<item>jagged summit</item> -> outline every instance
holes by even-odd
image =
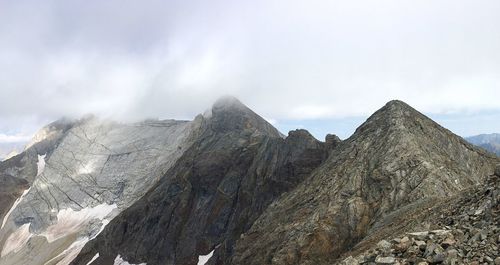
[[[215,102],[210,110],[206,112],[203,116],[209,120],[213,129],[216,130],[229,132],[232,131],[246,131],[250,133],[262,134],[274,137],[282,137],[282,134],[268,122],[234,97],[230,96],[225,96],[220,98]]]
[[[408,108],[413,109],[410,105],[403,101],[398,99],[396,99],[388,101],[384,107],[393,107]]]
[[[394,148],[403,148],[401,147],[411,148],[415,152],[421,152],[425,153],[437,151],[441,151],[441,155],[445,156],[448,155],[452,158],[464,156],[453,147],[459,147],[471,150],[483,156],[490,158],[494,158],[494,156],[475,146],[466,141],[461,137],[455,134],[404,102],[399,100],[392,100],[386,104],[369,117],[355,132],[348,140],[352,142],[360,142],[364,139],[372,140],[376,137],[385,141],[387,146],[394,146]],[[434,149],[435,146],[443,147],[438,150]]]
[[[387,103],[381,108],[374,113],[357,129],[355,134],[360,132],[369,130],[369,128],[379,130],[385,130],[392,131],[389,129],[409,129],[415,126],[426,127],[424,126],[438,127],[442,127],[409,105],[402,101],[398,100],[392,100]]]

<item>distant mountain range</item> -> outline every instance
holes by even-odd
[[[466,140],[473,144],[481,147],[487,150],[500,156],[500,134],[498,133],[495,133],[491,134],[483,134],[466,138]]]

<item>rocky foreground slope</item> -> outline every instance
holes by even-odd
[[[397,220],[393,219],[391,223],[357,245],[349,252],[344,254],[346,258],[340,263],[345,265],[360,264],[493,264],[500,265],[500,165],[495,174],[486,178],[485,185],[476,185],[444,200],[435,203],[421,212],[408,212],[405,219]],[[371,242],[377,239],[381,239],[376,245]]]
[[[94,265],[101,264],[331,264],[343,262],[373,262],[378,256],[400,262],[412,258],[390,250],[402,241],[414,250],[416,239],[404,237],[404,233],[442,228],[424,224],[433,222],[425,217],[435,215],[448,202],[472,199],[486,185],[485,176],[491,176],[498,161],[497,157],[471,145],[400,101],[392,101],[374,114],[348,140],[342,141],[332,134],[322,143],[303,130],[292,131],[285,137],[262,118],[234,98],[223,98],[215,103],[211,110],[191,121],[150,121],[128,124],[105,121],[92,117],[74,121],[61,120],[44,128],[24,152],[0,164],[0,216],[3,221],[0,231],[0,264],[60,264]],[[494,254],[476,248],[460,254],[466,255],[461,261],[473,261],[473,253],[486,253],[494,260]],[[382,240],[388,241],[386,253],[377,252],[377,245]]]

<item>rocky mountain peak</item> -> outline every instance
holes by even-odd
[[[404,102],[399,100],[392,100],[368,118],[366,122],[359,127],[354,135],[361,132],[377,130],[380,131],[385,131],[388,133],[395,131],[407,130],[416,127],[440,127],[440,126]]]
[[[223,96],[216,100],[214,104],[213,103],[213,108],[228,108],[243,109],[249,111],[250,109],[246,106],[239,100],[235,97],[234,96],[226,95],[227,96]]]
[[[331,264],[338,255],[364,238],[370,231],[386,224],[389,217],[406,207],[418,207],[421,202],[431,198],[446,198],[482,182],[483,177],[492,173],[497,159],[474,147],[403,102],[395,100],[388,103],[374,114],[348,139],[339,143],[338,147],[332,151],[326,162],[292,192],[287,193],[269,207],[237,243],[231,264],[272,264],[296,264]],[[301,205],[300,210],[296,209],[295,205]],[[260,242],[257,246],[254,242]]]
[[[282,134],[268,122],[234,97],[230,96],[226,96],[217,100],[213,105],[211,109],[204,114],[204,117],[208,119],[211,127],[213,130],[221,132],[235,132],[239,131],[259,135],[265,135],[275,137],[282,137]]]

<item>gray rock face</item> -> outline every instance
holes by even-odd
[[[3,220],[5,216],[13,205],[16,200],[22,195],[25,190],[29,188],[29,183],[24,179],[17,178],[9,175],[2,174],[0,177],[0,220]]]
[[[73,264],[87,264],[98,252],[99,256],[92,264],[111,264],[118,254],[131,263],[164,264],[197,264],[199,255],[204,255],[215,250],[209,264],[222,263],[232,254],[234,243],[242,233],[246,231],[265,208],[282,193],[292,189],[324,161],[327,155],[324,144],[316,140],[305,130],[292,131],[286,139],[282,138],[281,134],[264,120],[240,103],[231,100],[230,102],[216,102],[210,115],[196,118],[203,124],[198,133],[198,138],[169,171],[163,177],[161,181],[140,200],[113,220],[97,238],[87,244]]]
[[[358,244],[341,263],[362,264],[369,264],[376,257],[384,254],[400,264],[419,264],[423,262],[430,264],[494,264],[494,260],[499,254],[498,246],[500,229],[500,177],[492,176],[487,178],[485,185],[475,186],[445,200],[436,202],[428,208],[428,212],[419,216],[411,216],[413,222],[419,225],[427,223],[431,225],[427,229],[414,227],[407,221],[403,226],[410,231],[415,229],[421,232],[404,232],[389,242],[385,249],[392,249],[388,252],[378,246],[372,247],[367,250],[359,249],[364,244]],[[388,233],[389,237],[397,236],[398,232],[394,233]]]
[[[336,135],[332,134],[328,134],[327,136],[326,134],[325,141],[326,145],[332,149],[336,147],[342,142],[340,138]]]
[[[147,121],[131,124],[122,124],[90,117],[76,122],[57,122],[41,130],[27,150],[19,155],[1,163],[0,172],[25,180],[30,184],[29,190],[10,211],[10,215],[0,233],[1,264],[44,264],[50,260],[67,264],[79,251],[87,240],[93,237],[117,214],[143,196],[146,191],[158,182],[159,178],[167,171],[188,147],[190,133],[197,125],[193,123],[181,121]],[[12,202],[6,205],[12,208]]]
[[[482,177],[493,173],[494,164],[498,161],[496,157],[480,150],[440,126],[402,102],[392,101],[374,114],[348,139],[342,142],[323,165],[295,189],[271,204],[237,243],[231,264],[330,264],[342,253],[365,237],[370,229],[377,221],[403,207],[431,197],[445,198],[473,185],[481,183]]]

